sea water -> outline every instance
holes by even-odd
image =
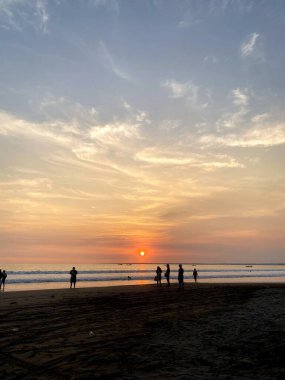
[[[185,282],[193,282],[193,276],[192,274],[194,267],[198,270],[198,282],[205,283],[265,283],[276,283],[285,282],[285,264],[183,264],[185,278]],[[144,264],[118,263],[120,264],[78,264],[76,268],[78,272],[77,281],[77,287],[99,287],[106,286],[147,284],[154,283],[154,279],[156,268],[159,265],[164,271],[166,268],[165,264],[158,263]],[[21,265],[13,264],[1,265],[1,270],[5,269],[7,273],[7,277],[5,291],[28,290],[68,288],[70,277],[69,273],[72,268],[68,265],[64,264],[23,264]],[[170,281],[177,284],[178,263],[170,264],[171,272]],[[161,280],[165,282],[164,275]]]

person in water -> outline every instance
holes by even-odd
[[[156,274],[156,278],[157,286],[161,286],[161,280],[162,270],[159,265],[158,267],[157,265]]]
[[[0,290],[2,285],[3,287],[3,293],[5,288],[5,283],[7,276],[7,274],[5,270],[3,270],[2,275],[2,277],[0,281]]]
[[[3,274],[2,269],[0,269],[0,291],[2,287],[2,282]]]
[[[170,267],[168,263],[166,266],[166,270],[165,275],[167,282],[167,287],[170,287]]]
[[[184,270],[182,266],[182,264],[179,264],[178,276],[179,288],[180,289],[184,289]]]
[[[70,288],[72,288],[72,284],[75,289],[77,279],[77,275],[78,273],[76,269],[75,268],[74,266],[70,272],[71,277],[70,278]]]
[[[196,283],[197,281],[198,273],[196,269],[197,268],[194,268],[193,272],[193,276]]]

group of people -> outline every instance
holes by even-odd
[[[183,289],[184,287],[184,270],[181,263],[180,265],[179,263],[178,276],[179,289]],[[77,275],[78,273],[74,266],[70,272],[70,288],[75,288],[77,279]],[[157,266],[155,280],[157,284],[157,286],[162,286],[161,282],[162,278],[162,270],[160,266]],[[164,273],[167,283],[167,287],[170,287],[170,272],[171,272],[169,264],[166,264],[166,268],[165,275]],[[193,274],[194,281],[197,282],[198,272],[194,267]],[[132,277],[128,276],[128,280],[132,279],[130,278]]]
[[[178,278],[179,288],[180,289],[184,288],[184,268],[183,270],[182,264],[179,264],[178,274]],[[74,266],[70,272],[70,288],[75,288],[76,287],[77,275],[78,273]],[[4,292],[7,275],[6,271],[0,269],[0,292],[3,288],[3,292]],[[161,286],[162,274],[162,270],[160,266],[157,266],[155,280],[157,282],[157,286]],[[167,283],[167,287],[170,287],[170,272],[171,272],[169,264],[166,264],[166,268],[165,275],[164,273]],[[193,272],[193,276],[196,283],[197,280],[198,274],[196,268],[194,268]],[[128,281],[132,278],[128,276]]]
[[[5,283],[7,276],[7,274],[5,270],[2,271],[0,268],[0,292],[3,288],[3,293],[5,288]]]
[[[181,263],[180,265],[179,263],[178,276],[179,289],[183,289],[184,287],[184,270]],[[157,284],[157,286],[161,286],[162,274],[162,270],[160,266],[157,266],[155,280]],[[167,281],[167,287],[170,287],[170,265],[168,264],[166,264],[166,269],[165,274],[164,274]],[[198,272],[196,268],[194,268],[193,273],[193,277],[195,281],[196,282],[197,282]]]

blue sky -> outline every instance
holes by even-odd
[[[216,0],[195,1],[61,0],[0,0],[0,200],[0,239],[5,261],[74,261],[74,256],[80,261],[136,261],[138,249],[145,249],[147,261],[277,262],[284,261],[284,150],[285,138],[284,105],[285,90],[283,73],[285,57],[283,46],[285,6],[284,1]]]

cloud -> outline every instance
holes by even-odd
[[[197,98],[198,86],[193,85],[191,82],[184,82],[186,83],[179,82],[175,80],[166,80],[163,84],[164,87],[168,88],[171,92],[171,97],[175,99],[184,98],[186,97],[192,99],[192,101],[196,101]]]
[[[55,120],[59,121],[64,122],[64,125],[68,126],[69,131],[75,133],[75,134],[79,132],[79,128],[74,125],[74,121],[76,120],[78,125],[93,125],[97,122],[98,116],[98,112],[94,106],[88,109],[81,104],[77,102],[71,101],[67,98],[62,96],[61,97],[57,97],[50,93],[46,93],[43,97],[38,104],[39,112],[47,121]],[[71,127],[70,121],[73,120],[73,124]]]
[[[180,152],[160,150],[156,148],[146,148],[140,152],[136,154],[135,159],[141,161],[157,166],[187,166],[200,168],[204,169],[208,171],[223,168],[243,168],[243,165],[233,158],[226,155],[208,155],[194,154],[190,155],[185,153]]]
[[[70,144],[71,140],[69,133],[65,133],[64,129],[66,128],[66,125],[61,122],[43,123],[35,123],[20,119],[14,116],[4,112],[0,112],[0,135],[9,136],[20,136],[31,139],[38,139],[42,138],[55,143],[68,146]]]
[[[261,114],[258,114],[252,117],[251,121],[254,123],[258,123],[263,122],[269,119],[270,115],[271,114],[265,113]]]
[[[245,117],[249,112],[249,108],[248,107],[250,98],[248,94],[248,90],[246,89],[243,90],[239,88],[231,90],[230,97],[231,95],[233,105],[239,107],[238,111],[227,112],[220,117],[216,123],[218,132],[224,129],[233,129],[241,126],[242,123],[244,123]]]
[[[203,62],[205,63],[209,63],[207,62],[214,64],[214,65],[222,61],[215,56],[214,55],[210,56],[208,56],[208,55],[204,57]]]
[[[128,73],[121,69],[115,61],[114,58],[104,42],[100,40],[99,45],[99,53],[102,59],[104,66],[115,75],[119,78],[127,81],[131,81],[132,80]]]
[[[19,31],[23,30],[25,27],[30,26],[37,30],[41,30],[43,32],[47,32],[47,28],[49,17],[45,0],[1,0],[0,5],[0,22],[2,26],[7,29],[11,29]]]
[[[226,113],[216,122],[218,132],[219,131],[221,131],[224,129],[232,129],[240,127],[244,120],[244,117],[248,114],[248,110],[244,108],[242,108],[236,112],[232,112]]]
[[[196,18],[193,16],[193,12],[189,11],[187,11],[183,14],[183,18],[177,23],[177,27],[182,29],[185,28],[191,27],[197,25],[202,22],[201,16],[200,18]]]
[[[200,110],[207,107],[210,99],[210,93],[201,94],[200,88],[196,85],[189,81],[185,82],[179,82],[170,78],[169,80],[165,80],[161,85],[166,88],[170,91],[170,98],[175,99],[185,99],[188,104],[192,107]]]
[[[246,41],[241,45],[241,53],[242,57],[247,57],[253,54],[254,51],[256,47],[257,39],[259,38],[259,34],[255,33],[252,33],[252,34],[248,36]]]
[[[282,124],[279,125],[263,127],[258,128],[254,127],[249,130],[244,132],[241,134],[229,134],[222,137],[211,135],[207,135],[203,136],[199,139],[200,143],[211,146],[224,146],[222,145],[233,147],[270,147],[278,145],[285,144],[285,126]]]
[[[112,145],[114,146],[121,142],[122,139],[126,139],[124,140],[135,138],[139,138],[139,133],[138,129],[140,124],[127,123],[115,122],[115,123],[103,125],[104,126],[98,126],[91,128],[89,133],[91,140],[96,140],[104,144],[108,145]]]
[[[239,89],[241,88],[237,88],[232,91],[233,99],[234,99],[233,102],[235,105],[242,106],[247,106],[249,102],[249,97],[246,92],[247,92],[247,89],[243,90]]]
[[[193,27],[197,25],[205,22],[209,19],[217,15],[221,15],[225,18],[225,14],[233,12],[242,14],[251,12],[252,9],[255,4],[253,0],[209,0],[207,1],[187,1],[183,2],[180,6],[181,15],[178,22],[176,26],[181,29],[186,28]],[[163,7],[164,2],[162,0],[160,6]]]

